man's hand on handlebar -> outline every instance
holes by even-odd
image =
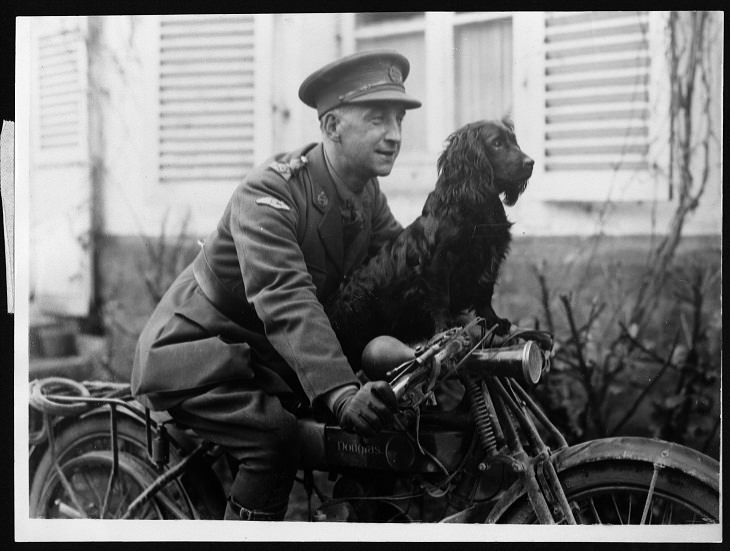
[[[385,381],[373,381],[365,384],[359,389],[353,386],[346,389],[337,396],[332,406],[332,410],[338,420],[340,426],[346,430],[350,430],[364,436],[371,436],[392,423],[394,415],[398,410],[396,397],[390,385]]]

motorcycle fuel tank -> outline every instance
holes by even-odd
[[[442,470],[428,454],[434,455],[447,470],[455,468],[462,457],[468,444],[467,435],[463,431],[445,430],[421,430],[417,438],[426,454],[422,454],[413,436],[401,431],[385,430],[373,437],[367,438],[352,433],[335,426],[325,426],[325,446],[327,462],[330,467],[341,467],[386,470],[401,472],[442,472]]]

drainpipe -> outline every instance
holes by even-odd
[[[103,18],[98,16],[89,16],[87,38],[88,88],[88,125],[91,193],[90,191],[91,224],[89,244],[91,265],[91,286],[89,316],[82,325],[85,333],[100,335],[104,332],[103,314],[102,279],[100,265],[100,258],[104,227],[104,204],[103,200],[105,141],[104,137],[103,106],[107,91],[103,85],[103,74],[104,62],[102,37],[103,33]]]

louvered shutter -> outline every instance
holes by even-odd
[[[88,130],[87,105],[87,60],[84,36],[80,21],[74,18],[60,20],[55,26],[47,25],[37,27],[38,31],[34,39],[36,65],[35,76],[37,80],[36,92],[34,145],[42,163],[57,159],[67,161],[86,157],[88,151],[86,138]]]
[[[585,170],[595,171],[644,170],[648,169],[649,137],[649,98],[650,62],[648,32],[648,14],[644,12],[597,12],[593,13],[548,13],[545,20],[545,167],[546,172]]]
[[[31,289],[37,305],[44,311],[70,316],[85,316],[88,312],[92,287],[91,250],[89,246],[92,202],[89,149],[88,83],[87,22],[85,17],[34,18],[31,25],[31,90],[30,105],[31,131],[30,184],[30,239]]]
[[[160,46],[159,177],[162,184],[189,183],[236,183],[254,164],[254,48],[254,15],[176,15],[161,17]]]

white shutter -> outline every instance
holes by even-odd
[[[255,72],[255,15],[175,15],[161,17],[160,46],[159,177],[162,184],[229,183],[237,183],[254,164]]]
[[[38,25],[34,41],[36,66],[34,73],[36,80],[35,92],[34,141],[35,150],[39,156],[39,162],[46,163],[57,161],[85,160],[87,155],[87,69],[87,61],[84,32],[79,18],[64,18],[55,21],[55,25]]]
[[[529,193],[534,200],[569,202],[663,200],[667,198],[666,179],[661,172],[666,163],[668,79],[666,71],[664,25],[665,12],[533,12],[514,14],[514,115],[519,143],[536,160]]]
[[[30,189],[30,285],[36,304],[42,311],[69,316],[85,316],[88,312],[92,286],[91,251],[88,245],[91,228],[91,184],[88,139],[88,58],[86,45],[87,21],[85,17],[33,18],[31,25],[31,87],[30,108],[31,126]]]
[[[648,29],[648,14],[644,12],[602,12],[569,14],[571,13],[547,13],[545,26],[545,171],[593,170],[598,171],[643,170],[648,169],[649,135],[649,95],[650,63]]]

